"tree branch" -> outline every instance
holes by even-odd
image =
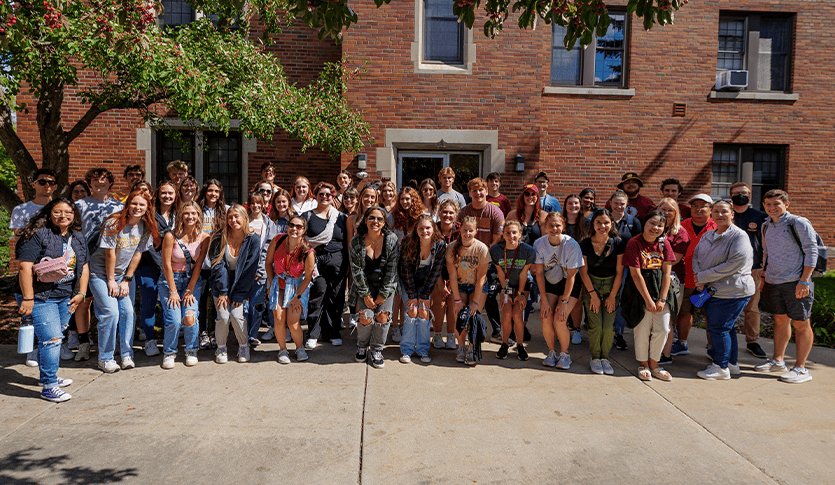
[[[84,115],[72,128],[67,134],[67,142],[70,143],[82,133],[95,119],[98,115],[104,112],[98,103],[93,103]]]
[[[24,181],[23,185],[24,193],[28,191],[32,192],[29,197],[34,196],[33,190],[30,185],[25,183],[26,175],[32,173],[37,167],[33,158],[28,150],[16,133],[12,119],[12,111],[7,100],[3,99],[0,103],[0,141],[6,149],[9,156],[15,164],[19,177]],[[0,202],[10,211],[15,206],[23,202],[18,196],[14,188],[7,187],[0,182]]]

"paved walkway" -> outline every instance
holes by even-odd
[[[304,484],[463,483],[653,483],[835,484],[835,349],[814,348],[809,366],[815,380],[801,385],[785,384],[751,369],[759,361],[746,353],[740,356],[743,375],[730,381],[705,382],[694,375],[708,363],[703,354],[705,332],[695,329],[691,335],[692,355],[678,358],[669,368],[675,381],[643,383],[637,379],[633,351],[611,351],[616,376],[591,375],[587,342],[571,348],[574,364],[568,372],[542,367],[546,347],[532,320],[531,360],[522,364],[512,353],[505,362],[494,358],[498,345],[485,344],[485,361],[472,369],[454,362],[454,351],[432,351],[432,364],[399,364],[396,346],[385,350],[386,366],[382,371],[353,361],[355,339],[347,335],[344,347],[320,346],[307,363],[277,364],[275,341],[257,348],[252,363],[215,365],[203,351],[195,368],[184,368],[181,355],[175,370],[161,370],[161,357],[147,358],[137,345],[136,369],[105,376],[92,363],[62,363],[61,376],[74,379],[71,401],[57,405],[38,399],[37,368],[26,368],[13,347],[0,345],[0,483],[30,484],[163,483],[300,483]],[[763,347],[770,353],[772,341],[762,340]]]

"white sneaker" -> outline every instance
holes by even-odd
[[[455,334],[451,333],[447,333],[446,338],[446,349],[454,350],[458,348],[458,347]]]
[[[164,369],[170,369],[174,368],[175,364],[175,360],[176,354],[167,354],[163,356],[162,367]]]
[[[735,376],[741,375],[741,371],[739,365],[737,364],[732,364],[728,363],[728,369],[730,373],[730,375]]]
[[[338,339],[333,339],[331,340],[331,344],[334,346],[342,346],[343,344],[343,342],[341,338],[336,338]]]
[[[300,349],[296,349],[295,353],[297,361],[299,361],[299,362],[308,360],[309,357],[304,348],[298,348]]]
[[[392,341],[395,343],[400,343],[402,338],[402,334],[401,327],[394,327],[392,330],[391,335]]]
[[[613,368],[610,363],[607,359],[601,359],[601,363],[603,370],[604,374],[609,375],[614,375],[614,371]]]
[[[432,341],[433,345],[434,348],[439,349],[444,349],[445,345],[442,334],[438,332],[434,333]]]
[[[123,356],[122,358],[121,365],[121,369],[126,370],[126,369],[130,369],[135,367],[135,364],[131,356]]]
[[[117,372],[119,369],[119,365],[113,360],[103,361],[99,360],[97,364],[98,368],[104,372],[110,374]]]
[[[560,353],[558,361],[556,367],[565,370],[569,370],[572,363],[571,359],[569,354],[565,353]]]
[[[713,363],[712,363],[705,368],[707,369],[697,372],[697,376],[703,379],[708,380],[728,380],[731,376],[729,368],[724,368],[724,369]]]
[[[26,358],[25,365],[29,367],[38,367],[39,364],[38,359],[38,354],[39,352],[37,346],[32,352],[28,353]]]
[[[600,359],[592,359],[590,365],[591,371],[595,374],[601,375],[604,373],[601,361]]]
[[[278,362],[282,364],[287,364],[291,363],[291,361],[289,357],[289,353],[286,349],[282,349],[279,351],[278,358]]]
[[[157,343],[155,339],[150,339],[145,344],[145,350],[146,356],[150,357],[155,356],[161,354],[157,346]]]
[[[768,359],[765,363],[755,366],[755,371],[762,372],[786,372],[787,368],[784,362],[777,362],[772,359]]]
[[[411,358],[409,355],[403,354],[402,354],[399,360],[403,363],[409,363],[411,362]]]
[[[78,333],[75,331],[70,331],[68,335],[67,343],[70,349],[76,349],[79,345],[80,343],[78,337]]]
[[[456,357],[456,361],[460,363],[464,363],[465,361],[465,350],[463,346],[461,346],[457,348]]]
[[[220,364],[224,364],[228,362],[227,346],[219,346],[215,353],[215,359],[216,363]]]
[[[241,363],[245,363],[250,361],[250,350],[248,345],[244,346],[239,347],[238,357],[238,362]]]
[[[351,329],[356,328],[358,323],[356,314],[351,314],[350,317],[348,325],[349,329]]]
[[[554,350],[550,350],[547,357],[543,360],[542,364],[545,366],[554,367],[556,366],[557,359],[557,355],[555,351]]]
[[[74,354],[67,343],[63,343],[61,346],[60,351],[60,360],[71,360],[74,358]]]
[[[801,383],[806,382],[812,380],[812,376],[807,369],[802,369],[796,366],[794,366],[789,372],[780,376],[780,380],[784,382],[791,383]]]
[[[195,366],[198,362],[198,360],[196,351],[186,351],[185,356],[185,365],[188,367]]]
[[[275,336],[274,328],[270,327],[267,332],[264,333],[261,338],[262,341],[267,341],[272,340]]]
[[[305,342],[305,346],[304,346],[306,350],[312,350],[316,349],[317,345],[317,339],[309,339]]]
[[[76,354],[74,360],[77,362],[89,360],[90,356],[90,351],[91,345],[88,341],[88,343],[83,343],[79,344],[77,353]]]
[[[61,388],[70,386],[73,382],[73,380],[68,378],[64,378],[56,376],[58,385]]]

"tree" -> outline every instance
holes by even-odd
[[[359,113],[350,108],[344,96],[348,79],[361,73],[359,68],[349,69],[346,61],[327,65],[317,79],[305,88],[289,84],[277,58],[266,51],[269,35],[297,22],[319,29],[319,37],[341,40],[341,32],[359,21],[348,0],[188,0],[195,9],[214,14],[173,30],[159,30],[155,18],[162,10],[159,0],[8,0],[0,3],[1,86],[5,95],[0,102],[0,140],[21,176],[35,171],[35,160],[14,129],[13,113],[35,110],[42,152],[42,166],[56,171],[60,189],[68,183],[69,146],[101,114],[113,109],[132,109],[151,125],[161,125],[164,115],[172,113],[192,126],[228,130],[231,119],[238,119],[244,135],[269,140],[277,127],[306,147],[317,146],[337,157],[342,152],[359,151],[369,136],[369,129]],[[497,36],[510,12],[519,12],[518,27],[533,28],[539,19],[568,27],[564,43],[569,49],[578,39],[584,44],[591,43],[593,31],[604,34],[610,22],[605,3],[601,0],[486,0],[454,0],[454,12],[469,27],[474,26],[477,9],[485,14],[484,34]],[[673,12],[688,0],[629,0],[628,10],[643,18],[645,27],[673,22]],[[67,88],[74,88],[87,110],[71,127],[65,127],[62,110]],[[0,181],[0,202],[9,209],[21,202],[13,187]],[[256,16],[264,27],[261,38],[250,38],[249,22]],[[34,108],[15,102],[23,88],[36,100]],[[93,87],[81,83],[79,72],[95,72],[97,82]],[[29,184],[22,184],[28,199],[33,195]],[[374,0],[378,8],[391,0]]]

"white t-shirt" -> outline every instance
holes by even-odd
[[[584,261],[581,249],[579,243],[569,236],[563,234],[560,237],[562,242],[557,246],[552,246],[548,239],[548,236],[544,236],[536,240],[533,247],[536,251],[536,264],[544,264],[545,277],[547,281],[552,284],[558,283],[566,277],[565,269],[576,269],[584,266]]]
[[[315,199],[307,199],[300,204],[296,202],[296,200],[291,198],[291,203],[294,210],[296,214],[302,214],[307,211],[317,209],[318,204]]]
[[[14,207],[10,217],[10,229],[23,229],[28,223],[44,206],[36,204],[30,201]]]

